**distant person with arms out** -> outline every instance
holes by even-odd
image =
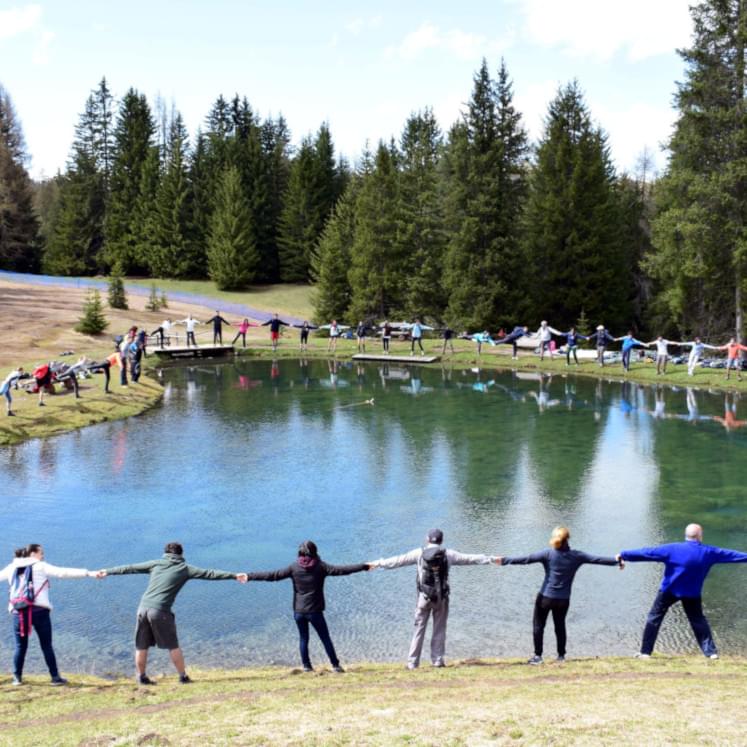
[[[702,652],[708,658],[717,659],[718,655],[709,624],[702,610],[702,588],[712,565],[724,563],[747,563],[747,553],[703,544],[703,530],[700,525],[693,523],[685,527],[685,541],[619,552],[617,557],[627,562],[659,562],[664,564],[664,573],[660,587],[648,616],[644,631],[639,657],[648,659],[652,654],[661,625],[670,607],[677,603],[681,603]]]
[[[695,369],[701,360],[706,349],[714,350],[718,350],[718,347],[702,342],[700,337],[695,337],[693,341],[685,342],[680,343],[683,346],[689,346],[691,349],[688,358],[688,375],[694,377]]]
[[[222,345],[222,325],[232,326],[230,322],[221,316],[220,311],[216,310],[216,314],[205,322],[206,325],[212,323],[213,325],[213,345],[219,344]]]
[[[479,554],[465,554],[443,547],[443,531],[435,528],[428,531],[426,538],[426,545],[401,555],[384,558],[368,563],[375,568],[392,569],[410,565],[417,565],[416,584],[418,593],[415,615],[415,630],[409,650],[407,668],[413,670],[419,666],[428,621],[431,614],[434,619],[431,638],[431,661],[434,667],[445,667],[444,661],[450,590],[448,580],[451,566],[468,565],[486,565],[496,561],[496,557]]]
[[[592,564],[624,567],[624,563],[616,558],[591,555],[581,551],[571,549],[569,545],[570,533],[566,527],[559,526],[554,529],[550,538],[549,548],[526,556],[499,557],[497,561],[499,565],[523,565],[537,563],[543,564],[545,575],[541,588],[535,600],[533,623],[534,655],[527,663],[534,665],[543,664],[543,647],[544,631],[548,615],[552,613],[557,646],[557,662],[565,662],[567,638],[565,620],[569,609],[572,585],[577,571],[583,564]]]
[[[356,328],[357,352],[361,353],[361,352],[365,353],[366,335],[368,327],[361,319],[358,324]]]
[[[18,367],[7,375],[0,386],[0,394],[4,396],[6,400],[6,416],[14,416],[11,408],[12,404],[11,388],[18,389],[18,381],[21,380],[25,376],[23,367]]]
[[[579,340],[588,340],[590,337],[582,335],[577,332],[575,327],[571,327],[569,331],[565,333],[561,333],[561,336],[566,337],[566,365],[570,367],[570,357],[572,353],[576,365],[580,365],[577,356],[577,351]]]
[[[292,325],[300,329],[300,333],[299,337],[300,343],[300,351],[306,352],[308,349],[309,332],[313,330],[318,329],[318,327],[309,323],[306,319],[301,325]]]
[[[243,348],[246,348],[246,334],[249,328],[253,326],[258,326],[259,325],[251,323],[246,316],[238,325],[238,331],[233,339],[231,344],[234,345],[241,336]]]
[[[562,336],[562,333],[550,326],[547,321],[543,320],[536,334],[539,340],[539,347],[540,361],[544,361],[544,354],[545,350],[549,351],[551,360],[554,358],[554,348],[552,342],[552,335]]]
[[[622,366],[624,372],[628,372],[630,368],[630,360],[633,349],[638,346],[643,346],[646,344],[634,338],[632,330],[626,335],[615,339],[615,341],[622,341]]]
[[[454,349],[453,342],[454,331],[447,326],[443,328],[442,333],[443,342],[442,353],[444,355],[446,354],[447,344],[452,354],[454,353]]]
[[[53,686],[65,685],[68,681],[60,675],[52,642],[51,604],[49,592],[49,578],[72,579],[102,576],[98,573],[82,568],[69,568],[55,566],[45,561],[44,549],[41,544],[33,543],[15,552],[14,561],[0,572],[0,581],[8,581],[10,585],[9,604],[15,641],[13,685],[21,686],[26,655],[32,631],[36,632]]]
[[[336,352],[337,342],[340,335],[340,329],[336,320],[334,318],[329,326],[329,338],[328,343],[327,352]]]
[[[183,654],[179,645],[174,615],[171,610],[181,588],[191,579],[216,580],[235,580],[246,582],[246,574],[198,568],[187,564],[184,558],[182,544],[170,541],[165,547],[163,558],[135,564],[112,567],[99,572],[101,576],[133,574],[150,574],[149,582],[138,607],[135,640],[135,661],[138,685],[152,685],[157,684],[147,676],[146,671],[149,648],[155,646],[161,649],[167,649],[182,684],[189,684],[191,680],[186,672]]]
[[[608,342],[614,342],[616,338],[608,332],[605,326],[600,324],[597,327],[595,332],[588,336],[588,341],[595,340],[596,344],[597,362],[600,367],[604,367],[604,356]]]
[[[496,345],[507,344],[512,344],[512,359],[516,360],[518,357],[518,340],[527,335],[528,335],[528,326],[515,326],[513,330],[508,334],[495,342]]]
[[[180,322],[186,326],[186,344],[188,348],[191,344],[197,347],[194,330],[196,325],[201,324],[198,320],[194,319],[190,313],[188,317]]]
[[[294,618],[299,634],[300,653],[304,671],[310,673],[313,669],[309,653],[309,625],[313,627],[324,647],[334,671],[338,673],[344,672],[334,647],[324,615],[325,606],[324,585],[327,577],[348,575],[363,571],[370,570],[369,564],[361,563],[349,565],[334,565],[326,563],[320,558],[316,544],[308,539],[299,546],[296,560],[289,566],[275,571],[263,572],[249,572],[245,575],[249,581],[265,581],[272,582],[291,579],[293,587],[293,608]]]
[[[383,352],[390,353],[390,345],[392,330],[391,324],[386,320],[382,326],[382,338]]]
[[[164,349],[164,344],[170,344],[169,335],[172,324],[171,319],[165,319],[150,335],[151,337],[157,335],[159,339],[159,347]]]
[[[669,357],[668,345],[677,345],[678,343],[668,340],[659,335],[656,339],[645,344],[647,346],[656,345],[656,372],[657,376],[666,374],[667,365]]]
[[[733,367],[737,373],[737,380],[741,380],[741,358],[740,353],[747,350],[747,346],[737,342],[736,338],[732,337],[726,345],[722,346],[718,349],[727,351],[726,374],[726,380],[730,379],[730,372]]]
[[[424,349],[422,343],[422,337],[423,333],[422,326],[419,319],[416,319],[411,329],[411,354],[415,354],[415,344],[419,346],[421,356],[424,355]]]
[[[271,319],[263,323],[262,326],[270,326],[270,334],[273,353],[277,351],[278,343],[282,326],[290,326],[285,321],[280,320],[276,312]]]

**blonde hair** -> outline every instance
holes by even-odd
[[[558,526],[553,529],[549,543],[554,549],[560,549],[563,545],[567,543],[570,536],[570,532],[568,528],[563,526]]]

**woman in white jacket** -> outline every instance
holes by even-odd
[[[98,577],[99,573],[85,569],[58,567],[44,561],[44,550],[40,544],[31,544],[22,550],[17,551],[13,562],[0,571],[0,581],[7,580],[10,585],[10,593],[9,612],[11,612],[15,643],[13,685],[21,685],[24,662],[32,627],[36,632],[51,678],[51,684],[55,686],[64,685],[68,681],[60,676],[52,643],[52,629],[50,615],[52,607],[49,597],[49,578],[73,578]],[[31,565],[33,595],[32,604],[18,609],[19,604],[12,601],[22,596],[26,570]]]

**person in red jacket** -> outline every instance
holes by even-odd
[[[737,379],[741,381],[740,354],[741,351],[747,351],[747,346],[738,343],[734,337],[732,337],[727,344],[718,348],[720,350],[727,350],[726,377],[727,381],[730,377],[730,371],[733,366],[737,370]]]

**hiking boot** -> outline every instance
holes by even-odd
[[[140,674],[137,679],[137,684],[141,685],[146,686],[156,685],[156,682],[148,677],[146,674]]]
[[[345,672],[344,668],[340,665],[339,664],[335,666],[334,665],[333,670],[334,672],[340,674]]]
[[[527,664],[532,665],[540,665],[544,663],[543,660],[542,656],[535,655],[527,661]]]
[[[38,403],[39,408],[40,407],[46,406],[45,405],[45,403],[40,401]]]
[[[13,674],[12,683],[10,683],[14,686],[19,686],[23,685],[23,682],[21,677]]]
[[[189,676],[185,673],[179,676],[179,680],[180,684],[190,684],[193,682]]]
[[[60,676],[56,676],[51,679],[51,685],[55,687],[58,686],[64,686],[64,685],[68,684],[68,680]]]

